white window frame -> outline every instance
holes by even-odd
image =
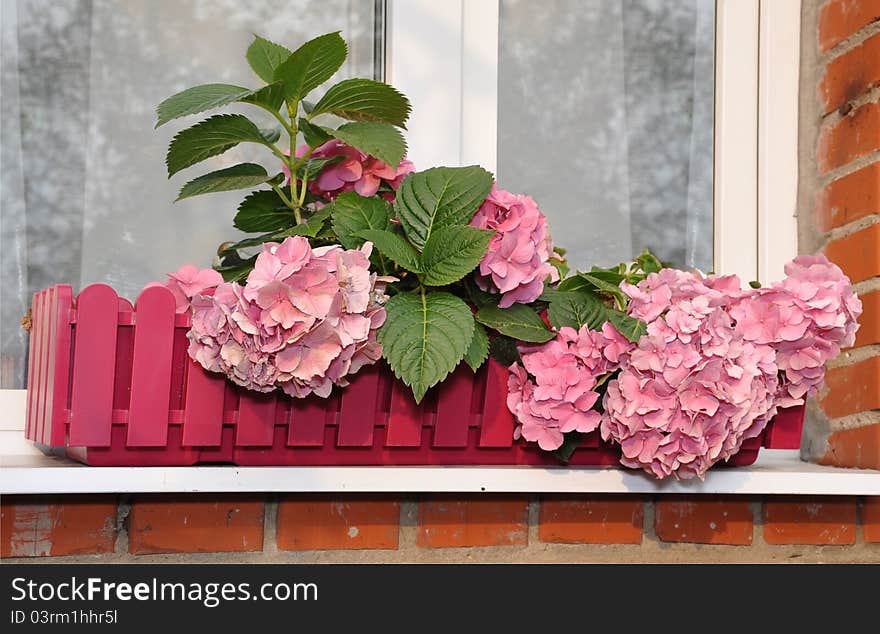
[[[796,204],[797,194],[798,88],[800,41],[800,0],[716,0],[716,54],[714,196],[714,271],[737,274],[746,280],[772,281],[783,277],[783,264],[797,254]],[[499,0],[388,0],[386,78],[411,98],[415,108],[408,131],[409,155],[419,166],[479,164],[495,173],[497,165],[497,109]]]

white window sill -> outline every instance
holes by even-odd
[[[657,481],[641,472],[612,468],[466,467],[248,467],[226,466],[186,467],[89,467],[64,458],[44,455],[24,438],[24,390],[1,390],[0,399],[0,494],[25,494],[203,492],[400,493],[433,492],[647,494],[880,495],[880,471],[836,468],[801,462],[797,451],[762,449],[757,462],[749,467],[715,469],[709,472],[704,481]]]

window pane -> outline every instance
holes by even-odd
[[[34,291],[60,282],[71,283],[76,289],[93,282],[110,283],[121,295],[134,298],[143,285],[188,262],[208,266],[219,243],[237,237],[230,222],[245,192],[214,194],[172,204],[181,185],[198,174],[247,160],[278,170],[264,151],[245,145],[168,180],[163,162],[166,146],[175,133],[199,120],[197,116],[175,121],[154,131],[156,105],[167,96],[196,84],[219,82],[245,86],[258,85],[243,56],[254,32],[291,47],[322,33],[340,30],[349,42],[349,58],[337,77],[377,75],[373,57],[377,46],[374,7],[381,4],[366,0],[17,0],[2,4],[2,285],[2,387],[22,387],[27,336],[17,327]],[[267,129],[275,123],[269,114],[254,108],[238,108]]]
[[[645,246],[680,266],[712,270],[713,204],[714,0],[549,0],[538,5],[531,0],[501,0],[500,24],[498,177],[502,188],[531,194],[549,217],[555,243],[568,249],[570,262],[582,269],[592,264],[609,265],[639,253]]]

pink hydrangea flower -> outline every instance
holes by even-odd
[[[205,293],[223,282],[222,275],[213,269],[201,269],[189,263],[180,267],[177,272],[168,274],[168,279],[165,283],[155,282],[146,285],[145,289],[155,286],[164,286],[171,291],[175,299],[177,313],[186,313],[190,307],[190,300],[197,295]]]
[[[327,397],[334,385],[347,386],[348,377],[381,357],[381,350],[375,335],[385,318],[385,279],[369,271],[370,242],[357,250],[346,250],[337,245],[312,249],[305,237],[291,237],[280,243],[265,243],[245,286],[234,283],[219,283],[212,293],[195,294],[191,299],[192,325],[188,334],[190,356],[208,370],[225,374],[230,380],[251,390],[267,392],[279,387],[292,396],[302,397],[312,394]]]
[[[375,196],[383,181],[396,191],[406,174],[414,171],[414,165],[411,161],[404,159],[395,168],[338,140],[333,139],[316,148],[311,154],[311,158],[329,158],[342,157],[339,161],[327,165],[321,172],[317,179],[309,184],[309,189],[314,195],[331,201],[342,192],[353,191],[365,197]],[[296,152],[297,157],[303,156],[308,149],[308,145],[301,145]],[[290,172],[287,166],[282,163],[282,169],[289,181]],[[385,198],[393,201],[394,195],[387,191]]]
[[[853,345],[862,306],[845,275],[823,255],[801,255],[785,266],[786,278],[768,288],[758,289],[748,301],[738,301],[730,311],[737,322],[737,328],[746,340],[769,344],[776,350],[778,367],[782,372],[779,397],[780,407],[802,404],[805,398],[817,392],[823,385],[825,363],[839,354],[841,349]]]
[[[544,450],[553,450],[562,445],[564,433],[573,431],[588,432],[598,427],[602,415],[593,408],[600,396],[596,389],[599,380],[616,368],[618,357],[632,345],[607,322],[600,333],[584,327],[577,331],[571,328],[562,328],[554,340],[544,344],[524,346],[520,349],[523,365],[513,364],[509,370],[507,406],[517,419],[516,437],[535,442]]]
[[[476,280],[481,289],[502,294],[498,307],[505,308],[515,303],[530,303],[543,293],[544,280],[559,281],[558,270],[548,262],[553,253],[552,241],[547,228],[546,218],[530,196],[512,194],[494,185],[488,196],[474,216],[470,224],[479,228],[492,229],[496,231],[489,244],[487,252],[480,264]]]

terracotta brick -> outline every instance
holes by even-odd
[[[282,550],[372,549],[396,549],[398,545],[399,523],[399,504],[396,500],[378,499],[367,497],[341,500],[324,497],[304,496],[283,500],[279,505],[277,529],[277,547]]]
[[[4,496],[0,506],[0,557],[32,557],[111,553],[114,549],[116,534],[116,502],[114,496]]]
[[[880,542],[880,497],[871,497],[863,499],[861,507],[861,514],[862,534],[865,542],[875,543]]]
[[[880,35],[876,35],[829,62],[818,88],[823,111],[828,113],[853,100],[880,83]]]
[[[630,496],[604,496],[590,499],[565,497],[554,497],[543,499],[540,504],[539,523],[539,538],[541,542],[565,543],[639,544],[642,540],[643,506],[641,501]]]
[[[818,168],[822,174],[847,164],[856,159],[880,148],[880,103],[874,102],[863,105],[840,119],[824,127],[819,136],[817,156]]]
[[[436,496],[419,503],[417,543],[420,547],[436,548],[451,547],[500,546],[527,545],[528,541],[528,501],[522,497],[452,496]]]
[[[855,543],[856,533],[856,502],[854,498],[840,497],[826,497],[810,498],[784,497],[766,501],[764,505],[764,540],[769,544],[797,544],[842,545]]]
[[[875,224],[854,233],[832,241],[825,247],[824,251],[828,258],[839,265],[843,271],[853,283],[865,280],[880,275],[880,224]]]
[[[819,13],[818,26],[819,51],[824,53],[848,37],[874,21],[880,19],[880,0],[831,0],[822,6]]]
[[[817,226],[822,232],[842,226],[869,215],[880,213],[880,162],[876,162],[834,181],[824,188],[818,197],[816,211]]]
[[[828,450],[819,462],[828,465],[874,469],[880,469],[880,424],[871,424],[858,427],[834,432],[827,438]]]
[[[263,501],[252,497],[201,495],[194,496],[176,495],[152,495],[135,498],[131,505],[129,536],[129,552],[136,554],[191,552],[242,552],[262,550],[264,507]]]
[[[867,293],[860,296],[862,303],[863,311],[858,320],[860,327],[856,334],[854,347],[880,343],[880,290],[875,292]]]
[[[740,498],[709,498],[697,496],[668,496],[655,502],[655,532],[661,541],[718,544],[751,545],[753,530],[753,514],[749,502]]]
[[[826,373],[826,384],[829,389],[827,396],[820,403],[822,408],[829,417],[834,418],[874,409],[880,409],[880,357],[875,357],[849,365],[830,368]]]

